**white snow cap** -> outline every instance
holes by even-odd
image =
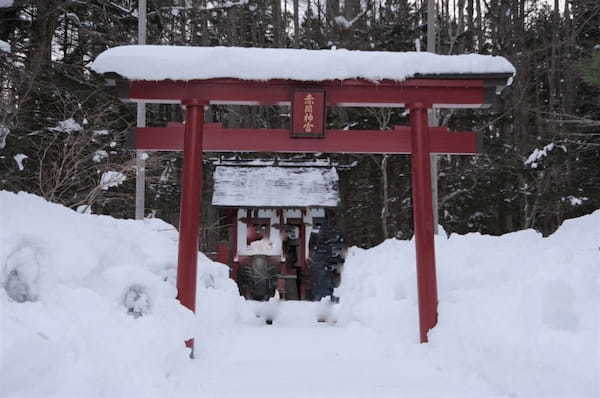
[[[112,48],[100,54],[92,64],[92,69],[98,73],[114,72],[130,80],[188,80],[222,78],[232,78],[263,81],[273,79],[288,79],[302,81],[317,81],[355,79],[359,78],[373,81],[386,80],[402,81],[417,75],[516,73],[513,65],[503,57],[473,54],[448,56],[422,52],[380,52],[376,51],[322,50],[223,47],[191,47],[146,45],[142,46],[133,45]]]
[[[335,207],[339,204],[338,181],[338,175],[335,168],[287,167],[235,167],[217,166],[214,175],[214,190],[212,204],[216,206],[251,207]]]

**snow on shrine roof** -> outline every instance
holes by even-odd
[[[339,204],[338,183],[338,176],[335,168],[303,167],[239,167],[217,166],[214,175],[214,190],[212,204],[216,206],[241,207],[335,207]]]
[[[301,81],[315,81],[357,79],[364,79],[373,81],[388,80],[401,81],[419,75],[500,74],[515,74],[515,67],[503,57],[474,54],[458,55],[440,55],[424,52],[394,52],[331,50],[278,49],[268,48],[214,47],[195,47],[144,45],[132,45],[112,48],[101,53],[92,64],[92,69],[99,73],[113,72],[129,80],[181,80],[185,81],[218,78],[232,78],[262,81],[274,79],[287,79]]]

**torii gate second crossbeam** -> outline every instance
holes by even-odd
[[[164,128],[151,127],[136,129],[136,148],[142,150],[184,150],[177,281],[178,297],[182,304],[194,311],[196,299],[196,275],[202,183],[202,161],[204,152],[302,152],[411,154],[413,211],[416,251],[420,341],[428,342],[428,331],[437,324],[437,292],[431,187],[430,154],[435,153],[458,154],[473,154],[478,152],[478,142],[475,132],[451,132],[441,127],[428,127],[427,110],[433,108],[484,108],[490,105],[496,94],[509,84],[514,72],[505,66],[495,73],[463,73],[424,75],[402,81],[388,80],[340,79],[317,81],[278,79],[205,78],[188,80],[177,80],[177,73],[161,80],[136,79],[134,73],[126,80],[128,68],[119,66],[115,67],[95,67],[100,72],[118,72],[107,76],[112,84],[119,87],[123,98],[134,101],[180,103],[187,109],[185,124],[172,124]],[[292,129],[227,129],[218,124],[204,124],[204,108],[210,104],[293,105]],[[404,107],[410,111],[410,127],[399,126],[389,131],[361,131],[325,130],[326,106],[367,106]],[[352,52],[364,57],[368,62],[368,53]],[[300,50],[285,50],[287,55]],[[391,60],[398,56],[390,53]],[[304,97],[303,105],[297,102]]]

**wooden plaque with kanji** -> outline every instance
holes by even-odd
[[[324,137],[325,129],[326,107],[325,100],[325,91],[317,89],[300,89],[294,91],[292,106],[292,128],[291,137],[316,138],[320,138]]]

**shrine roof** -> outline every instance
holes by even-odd
[[[222,166],[217,166],[214,173],[214,188],[212,204],[216,206],[229,207],[258,207],[279,208],[302,207],[335,207],[339,204],[338,177],[335,168],[321,167],[258,167],[246,166],[242,167]]]
[[[414,77],[440,78],[445,77],[500,75],[511,76],[515,74],[515,67],[503,57],[474,54],[456,55],[440,55],[424,52],[391,52],[369,51],[284,49],[262,48],[162,46],[154,45],[131,45],[112,48],[100,54],[92,64],[92,69],[99,73],[115,73],[129,80],[153,81],[170,80],[185,81],[224,78],[259,81],[282,79],[301,81],[318,81],[360,79],[375,81],[389,80],[402,81]]]

